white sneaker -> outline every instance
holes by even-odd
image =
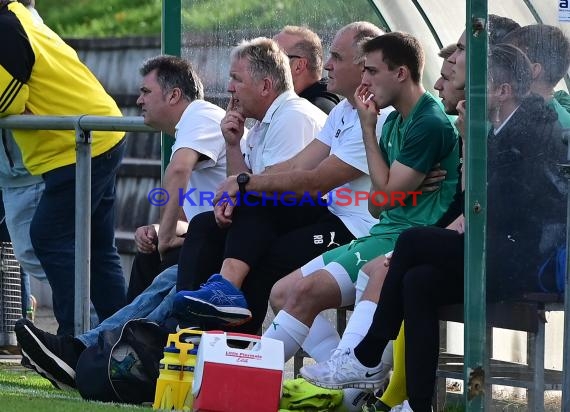
[[[390,369],[381,363],[380,365],[374,368],[369,368],[361,364],[354,355],[352,349],[348,348],[344,349],[336,349],[328,361],[306,366],[300,369],[300,374],[308,381],[317,386],[330,389],[358,388],[359,389],[372,389],[380,387],[389,374]]]
[[[413,412],[413,411],[409,404],[407,400],[406,400],[401,404],[396,406],[391,409],[390,408],[390,412]]]

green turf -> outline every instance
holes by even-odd
[[[124,412],[151,412],[152,408],[137,406],[87,401],[83,400],[76,391],[62,391],[53,387],[49,381],[43,378],[33,371],[11,364],[0,364],[0,412],[7,412]],[[460,412],[465,410],[462,405],[449,405],[445,407],[445,412]]]
[[[77,411],[94,412],[106,412],[110,411],[121,412],[135,411],[139,412],[150,411],[151,409],[136,406],[86,401],[82,400],[77,391],[62,391],[53,387],[49,381],[43,378],[33,371],[18,366],[7,364],[0,364],[0,411],[5,412],[73,412]]]

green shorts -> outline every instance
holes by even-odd
[[[354,284],[358,276],[358,273],[364,264],[394,249],[394,246],[399,234],[391,234],[389,235],[371,235],[353,240],[348,244],[327,252],[322,255],[323,263],[328,266],[331,263],[336,263],[342,266],[346,271]]]

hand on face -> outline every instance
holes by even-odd
[[[362,129],[369,128],[375,129],[380,110],[373,99],[374,95],[369,91],[367,86],[361,84],[356,90],[354,97],[356,107],[360,120]]]
[[[241,139],[244,133],[244,128],[245,118],[236,109],[236,102],[233,94],[232,93],[226,110],[226,114],[221,122],[221,130],[227,144],[230,145],[239,145]]]

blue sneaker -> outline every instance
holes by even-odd
[[[173,304],[173,311],[181,320],[191,319],[195,317],[214,319],[221,321],[223,326],[234,326],[242,324],[251,319],[251,313],[247,306],[243,293],[230,282],[218,274],[214,274],[208,280],[200,289],[193,291],[181,291],[176,294]]]

